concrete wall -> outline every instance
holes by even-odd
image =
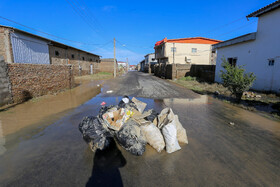
[[[0,56],[0,106],[11,103],[12,102],[11,91],[11,86],[10,81],[8,75],[8,70],[7,63],[4,62],[4,57]]]
[[[179,64],[171,64],[163,65],[165,64],[161,64],[159,65],[155,65],[155,75],[159,77],[162,77],[168,79],[177,79],[182,77],[189,76],[196,77],[203,81],[212,82],[214,82],[215,72],[215,65],[199,65]]]
[[[279,22],[280,18],[280,8],[274,10],[259,17],[258,26],[258,30],[256,35],[256,39],[253,41],[242,43],[220,48],[217,51],[217,63],[216,70],[215,81],[220,82],[222,81],[220,77],[222,58],[237,58],[237,65],[245,65],[246,72],[252,72],[256,75],[257,79],[254,83],[253,88],[258,90],[273,91],[280,92],[280,30],[280,26]],[[269,66],[269,59],[274,59],[274,66]]]
[[[50,93],[58,92],[62,90],[72,88],[74,85],[74,80],[71,68],[71,66],[61,65],[50,65],[20,64],[8,63],[8,75],[10,80],[12,97],[14,103],[19,103],[27,100],[33,97],[44,95]]]
[[[11,46],[10,39],[9,29],[4,27],[0,27],[0,56],[3,56],[4,60],[4,61],[9,63],[13,62],[12,57],[12,50]]]

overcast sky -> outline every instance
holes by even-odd
[[[225,40],[245,34],[256,31],[257,27],[257,19],[253,18],[248,21],[245,16],[275,1],[273,0],[190,0],[184,0],[180,1],[176,0],[148,0],[134,1],[128,0],[61,0],[1,0],[0,7],[0,16],[10,19],[19,23],[50,34],[78,42],[72,42],[49,36],[42,33],[6,20],[0,18],[0,24],[15,27],[36,34],[85,50],[89,51],[107,58],[113,58],[113,38],[115,37],[117,41],[117,60],[124,61],[128,58],[130,64],[136,64],[143,59],[145,54],[154,52],[153,47],[156,41],[162,40],[165,36],[169,39],[201,36],[221,40]]]

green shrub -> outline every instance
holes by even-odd
[[[224,70],[221,70],[221,74],[220,75],[223,81],[223,85],[228,88],[231,92],[231,93],[235,95],[236,98],[240,101],[244,91],[245,91],[249,90],[256,78],[256,76],[252,73],[245,73],[245,71],[244,66],[232,66],[229,62],[224,59],[223,58],[222,68],[223,66]]]

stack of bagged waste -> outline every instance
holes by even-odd
[[[165,147],[168,154],[181,149],[179,142],[182,143],[188,144],[187,134],[179,120],[178,116],[174,114],[171,108],[166,108],[162,110],[160,114],[159,114],[153,109],[145,111],[147,104],[134,98],[131,99],[125,95],[117,106],[103,106],[100,110],[99,115],[95,117],[91,116],[86,117],[80,122],[79,127],[80,132],[83,134],[83,138],[90,146],[93,151],[98,149],[103,150],[110,144],[110,139],[114,138],[124,149],[135,155],[141,155],[145,152],[145,148],[147,143],[153,147],[157,152],[161,152]]]

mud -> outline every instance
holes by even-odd
[[[80,86],[77,87],[71,90],[66,91],[57,95],[51,95],[39,97],[17,106],[9,109],[10,110],[0,112],[0,117],[2,132],[2,136],[7,136],[33,124],[37,124],[42,121],[44,121],[44,123],[49,122],[48,124],[52,123],[70,110],[75,108],[100,93],[101,89],[95,85],[100,84],[100,81],[93,81],[91,82],[79,82]]]
[[[24,139],[20,131],[15,131],[12,135],[20,138],[15,141],[7,138],[2,146],[6,150],[0,157],[0,186],[83,186],[93,184],[98,180],[105,182],[114,181],[111,185],[117,184],[127,186],[280,186],[280,138],[279,133],[280,123],[263,117],[255,113],[238,108],[207,96],[202,97],[193,93],[187,98],[187,92],[177,90],[178,94],[185,97],[155,99],[138,97],[139,100],[147,103],[147,109],[155,109],[158,113],[167,106],[173,108],[174,113],[178,114],[180,121],[188,133],[189,145],[181,144],[182,150],[168,155],[165,151],[159,153],[147,144],[145,153],[139,157],[132,155],[121,147],[114,144],[111,151],[100,152],[94,155],[88,146],[83,140],[77,126],[83,117],[90,115],[97,116],[101,102],[115,105],[120,101],[121,97],[111,95],[110,98],[105,91],[62,116],[53,123],[38,131],[34,128],[24,132]],[[120,90],[124,93],[130,92],[120,80],[115,80],[104,86],[109,89]],[[146,75],[140,78],[142,82],[153,81]],[[150,92],[158,93],[157,88],[153,88]],[[229,122],[234,122],[234,126],[229,125]],[[130,82],[123,77],[123,81]],[[128,79],[134,76],[129,74]],[[173,86],[161,88],[166,89]]]

